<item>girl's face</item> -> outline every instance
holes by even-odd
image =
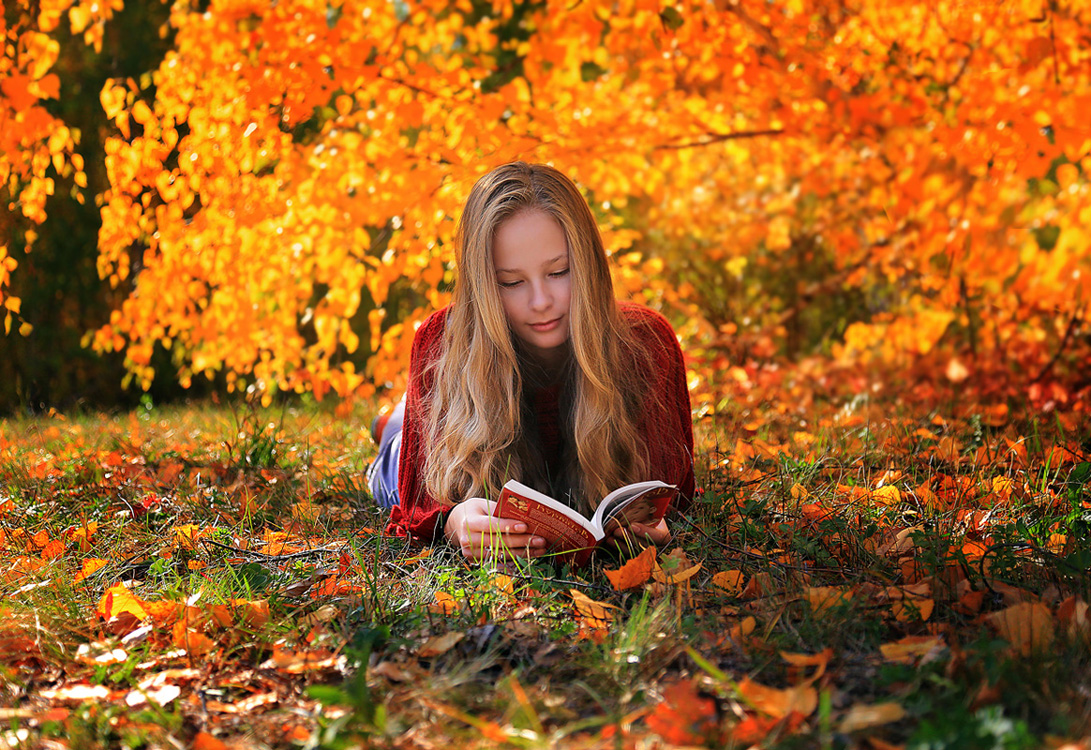
[[[531,351],[544,361],[550,362],[569,338],[569,311],[572,285],[567,244],[563,230],[553,218],[538,210],[528,210],[519,213],[503,222],[496,231],[493,242],[493,260],[500,297],[511,329]]]

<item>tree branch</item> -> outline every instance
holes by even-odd
[[[689,148],[706,146],[726,141],[780,135],[786,131],[782,128],[753,131],[740,131],[732,133],[713,133],[703,140],[674,144],[665,144],[654,147],[654,150],[677,150]]]

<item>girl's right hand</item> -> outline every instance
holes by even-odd
[[[542,537],[528,533],[527,526],[524,522],[495,517],[491,514],[496,503],[482,498],[471,498],[455,506],[448,516],[444,529],[444,534],[451,544],[457,546],[467,559],[478,561],[489,559],[527,558],[536,557],[546,552],[546,540]]]

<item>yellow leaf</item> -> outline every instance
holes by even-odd
[[[138,621],[147,617],[148,612],[143,601],[137,597],[123,584],[120,583],[108,588],[98,605],[97,612],[108,621],[122,614],[130,614]]]
[[[876,501],[887,506],[895,506],[901,503],[901,494],[898,488],[893,485],[887,485],[877,489],[871,493],[871,497]]]

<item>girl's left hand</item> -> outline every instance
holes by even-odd
[[[619,527],[614,531],[613,536],[618,542],[639,541],[653,542],[658,547],[666,544],[671,540],[671,535],[665,519],[661,519],[656,525],[633,523],[627,527]]]

